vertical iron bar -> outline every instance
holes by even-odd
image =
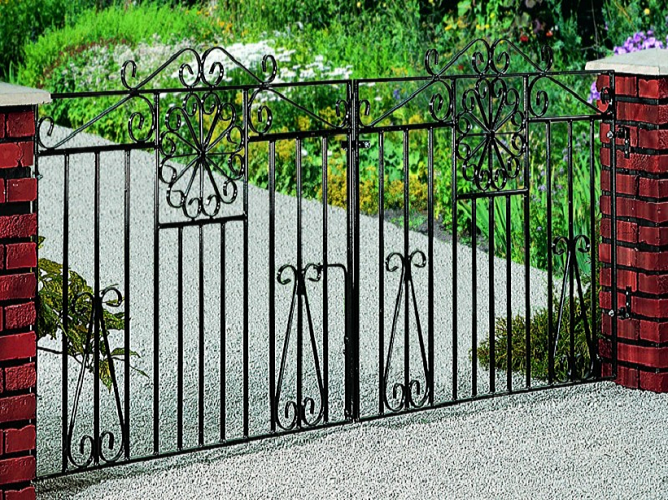
[[[506,316],[507,338],[506,354],[507,360],[506,372],[507,378],[507,391],[512,392],[512,326],[513,328],[511,301],[511,287],[512,283],[511,262],[511,196],[506,196],[506,268]]]
[[[359,217],[357,199],[359,192],[359,186],[358,159],[359,161],[358,126],[359,99],[357,82],[353,80],[348,83],[348,101],[350,105],[350,120],[348,125],[347,172],[347,274],[348,280],[346,298],[346,345],[345,349],[346,361],[346,417],[353,420],[359,420],[360,413],[359,398],[359,288],[358,280],[359,266]]]
[[[275,141],[269,141],[269,171],[268,175],[269,205],[269,297],[269,352],[270,400],[271,431],[276,432],[277,408],[276,393],[275,352],[276,324],[275,301],[275,282],[276,276],[275,265],[275,228],[276,224],[275,219],[275,202],[276,198],[275,185]]]
[[[360,109],[359,100],[359,83],[354,80],[353,85],[354,92],[353,123],[354,140],[352,149],[353,157],[353,181],[352,185],[353,203],[353,245],[354,249],[353,270],[353,353],[354,360],[353,367],[354,378],[353,407],[354,419],[359,420],[360,416],[360,381],[359,372],[360,368],[359,353],[360,336],[359,319],[360,299],[359,301],[360,278],[360,239],[359,224],[360,220],[359,203],[359,151],[360,145],[358,115]]]
[[[478,285],[477,281],[477,234],[478,230],[477,225],[477,198],[471,198],[471,216],[472,252],[472,343],[471,356],[472,362],[472,397],[477,396],[478,360],[478,340],[477,336],[478,330],[478,294],[477,289]]]
[[[531,188],[530,175],[530,169],[529,126],[528,116],[529,112],[529,95],[528,76],[524,75],[523,82],[524,113],[523,117],[525,137],[524,172],[524,179],[526,191],[524,195],[524,247],[525,281],[525,341],[526,363],[526,377],[525,384],[528,389],[531,385],[531,307],[530,303],[531,287],[530,278],[531,274],[530,255],[530,192]]]
[[[457,243],[458,239],[457,230],[457,177],[456,173],[457,163],[456,143],[457,145],[456,126],[452,126],[451,146],[452,162],[451,166],[452,202],[452,281],[453,285],[452,294],[453,299],[452,306],[452,399],[457,401],[457,383],[458,368],[457,337],[457,295],[458,288],[457,277]],[[456,116],[456,111],[457,93],[456,86],[457,80],[452,80],[452,91],[454,106],[454,116]]]
[[[248,156],[249,152],[248,148],[249,128],[249,106],[248,89],[243,90],[243,118],[244,128],[243,143],[244,147],[243,166],[244,171],[243,178],[243,209],[244,213],[243,228],[243,314],[243,430],[244,437],[248,437],[249,433],[249,347],[249,325],[248,260],[249,246],[248,223],[249,210],[248,189]]]
[[[434,381],[434,273],[434,192],[434,130],[430,127],[428,130],[428,344],[429,381],[427,381],[429,393],[429,404],[433,405],[435,388]]]
[[[177,329],[177,445],[178,449],[182,449],[183,445],[183,405],[184,383],[183,375],[184,365],[184,332],[183,281],[183,227],[178,227],[178,237],[177,250],[178,254],[177,287],[178,294],[177,303],[178,312],[177,313],[177,320],[178,324]]]
[[[575,374],[575,336],[574,325],[575,321],[574,300],[574,273],[577,262],[574,236],[574,204],[573,181],[573,164],[572,159],[573,153],[572,144],[573,122],[568,120],[568,142],[567,149],[568,159],[567,163],[568,173],[568,216],[569,246],[568,252],[571,253],[571,264],[567,270],[569,274],[569,329],[570,341],[569,360],[568,364],[569,368],[569,378],[573,382]]]
[[[124,311],[125,315],[124,342],[125,351],[124,356],[125,369],[124,376],[124,420],[125,427],[123,431],[125,435],[124,443],[125,447],[125,455],[126,459],[130,458],[130,361],[130,354],[131,350],[130,341],[130,324],[131,320],[130,301],[130,214],[131,176],[130,172],[131,156],[131,152],[127,151],[125,157],[125,173],[124,226],[124,282],[125,302]]]
[[[404,309],[404,389],[405,409],[410,408],[410,326],[409,315],[410,311],[409,304],[410,290],[409,290],[411,266],[409,258],[410,247],[409,244],[409,210],[410,206],[409,175],[410,171],[409,164],[409,132],[404,129],[403,136],[403,163],[404,185],[404,211],[403,215],[404,259]]]
[[[553,346],[555,341],[554,337],[553,298],[553,277],[552,216],[552,173],[551,150],[551,124],[548,120],[546,124],[546,182],[547,204],[547,245],[548,297],[548,347],[548,383],[553,385],[554,379],[554,354],[555,350]]]
[[[598,297],[596,292],[597,288],[597,274],[596,269],[598,246],[599,242],[596,237],[596,214],[595,210],[596,206],[596,175],[594,155],[595,131],[594,120],[590,120],[589,143],[590,165],[590,205],[589,209],[590,217],[590,267],[591,279],[590,283],[591,291],[591,329],[592,341],[596,346],[597,340],[597,323],[598,319],[596,314]],[[591,359],[589,364],[597,370],[599,370],[595,359]],[[597,372],[593,374],[598,377],[601,374]]]
[[[220,442],[226,440],[226,340],[227,336],[226,305],[226,227],[225,223],[221,223],[220,228],[220,244],[221,258],[220,269],[221,275],[220,298],[220,394]]]
[[[491,196],[488,200],[489,230],[489,333],[490,355],[490,392],[495,392],[496,372],[495,322],[495,285],[494,281],[495,267],[495,198]],[[493,172],[493,164],[492,147],[488,148],[488,166],[489,172]],[[490,95],[488,99],[488,108],[487,112],[491,121],[492,113],[492,96]]]
[[[305,287],[304,278],[302,273],[303,265],[302,242],[302,176],[301,139],[296,139],[295,143],[296,153],[296,174],[297,202],[297,272],[295,278],[297,281],[298,298],[297,305],[297,355],[297,385],[296,389],[297,395],[297,427],[301,428],[302,423],[303,385],[303,315],[302,311],[304,287]]]
[[[384,373],[385,315],[384,300],[385,286],[384,288],[385,270],[384,264],[385,256],[384,227],[384,175],[385,171],[384,158],[384,133],[379,131],[378,140],[378,180],[379,184],[378,191],[378,241],[379,249],[378,264],[379,316],[379,351],[378,356],[379,366],[378,366],[379,414],[383,415],[385,406],[384,402],[385,386]]]
[[[100,455],[100,401],[99,386],[100,380],[99,376],[100,358],[100,317],[97,315],[101,312],[100,295],[100,153],[95,151],[94,158],[95,169],[94,178],[94,196],[95,200],[94,213],[94,298],[91,309],[91,321],[94,321],[94,402],[94,461],[95,465],[99,465]]]
[[[199,346],[198,357],[198,443],[201,447],[204,443],[204,364],[205,358],[204,333],[204,262],[203,226],[200,225],[198,229],[199,257],[199,266],[198,287],[199,285],[198,301],[199,337],[198,342]]]
[[[489,390],[492,394],[496,389],[495,385],[496,377],[496,358],[495,335],[495,245],[495,198],[491,197],[488,200],[488,226],[489,230],[488,269],[489,305],[489,321],[488,325],[489,331],[489,337],[490,377]]]
[[[70,156],[65,154],[64,161],[64,201],[63,224],[63,276],[62,280],[63,304],[63,331],[69,331],[69,190]],[[67,335],[62,335],[62,353],[61,357],[62,365],[62,466],[63,473],[68,467],[68,457],[67,448],[69,447],[68,438],[68,341]]]
[[[153,384],[154,388],[153,401],[153,453],[157,455],[160,449],[160,444],[159,425],[160,421],[159,404],[159,396],[160,380],[159,376],[160,344],[159,320],[160,302],[160,279],[159,266],[160,268],[159,253],[159,190],[160,182],[159,167],[160,163],[159,140],[159,129],[158,122],[160,114],[159,111],[159,95],[157,92],[154,96],[154,105],[155,141],[154,145],[155,155],[154,203],[154,305],[153,332],[154,346],[153,367],[154,377]]]
[[[329,311],[328,296],[328,232],[327,203],[328,187],[327,183],[328,163],[327,159],[328,143],[327,137],[321,138],[321,153],[322,199],[323,263],[323,298],[322,302],[323,314],[323,401],[323,412],[324,422],[329,422],[329,328],[328,315]]]

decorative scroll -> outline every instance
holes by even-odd
[[[277,273],[277,280],[282,286],[293,282],[291,302],[278,377],[272,418],[281,429],[290,430],[304,426],[314,426],[320,423],[323,419],[325,403],[325,391],[314,327],[306,286],[306,280],[313,282],[319,282],[322,277],[323,265],[311,263],[299,271],[295,266],[287,264],[282,266]],[[280,410],[280,401],[285,379],[285,374],[288,361],[288,353],[295,316],[301,314],[302,306],[305,310],[312,358],[318,385],[318,393],[315,397],[305,396],[300,399],[302,389],[301,384],[302,367],[300,359],[297,364],[297,399],[287,401],[283,407],[282,418]],[[301,347],[303,340],[303,332],[297,328],[297,344]],[[311,269],[315,272],[309,276]]]
[[[156,126],[155,107],[151,101],[144,95],[129,94],[124,97],[84,124],[71,131],[63,138],[53,143],[52,138],[55,124],[53,118],[49,116],[42,117],[37,123],[36,132],[36,140],[41,151],[49,151],[56,150],[65,145],[81,133],[88,131],[95,124],[116,110],[126,108],[134,109],[127,121],[128,136],[133,143],[140,144],[145,144],[150,148]],[[105,93],[100,93],[101,98]],[[140,111],[141,107],[145,111]]]
[[[466,90],[462,97],[462,111],[457,115],[456,128],[458,133],[455,144],[457,158],[463,161],[462,169],[464,177],[475,184],[479,191],[502,190],[510,179],[517,178],[521,170],[523,156],[526,152],[525,129],[525,114],[520,108],[520,94],[518,90],[508,85],[507,81],[496,78],[479,78],[473,87]]]
[[[104,317],[104,304],[113,307],[119,307],[122,301],[122,296],[118,289],[111,287],[107,287],[97,296],[89,292],[80,293],[74,298],[73,306],[78,314],[85,313],[85,309],[79,309],[85,301],[89,303],[91,314],[85,342],[85,353],[82,361],[74,398],[65,447],[70,461],[76,468],[85,468],[92,464],[109,463],[118,461],[127,445],[126,427],[125,423],[112,353],[109,342],[107,329]],[[118,419],[121,431],[120,440],[111,431],[95,432],[83,435],[75,446],[74,432],[86,373],[90,373],[94,377],[99,377],[94,368],[99,365],[102,351],[97,344],[95,338],[98,334],[103,344],[104,351],[106,355]],[[113,300],[104,300],[107,295],[115,296]],[[99,398],[99,394],[94,394],[94,398]],[[99,420],[99,414],[93,417]],[[78,449],[78,457],[75,451],[75,447]]]
[[[165,117],[165,131],[161,133],[159,145],[162,158],[159,167],[159,179],[168,185],[166,198],[169,206],[182,210],[183,214],[190,219],[196,219],[200,214],[212,218],[218,214],[223,204],[231,204],[236,200],[238,188],[235,181],[242,178],[244,166],[243,159],[243,151],[245,140],[243,129],[238,123],[236,107],[232,104],[222,102],[217,94],[209,93],[202,96],[190,92],[184,99],[182,105],[170,108]],[[224,180],[220,188],[213,175],[214,170]]]
[[[554,360],[567,364],[567,377],[563,382],[580,378],[587,379],[599,373],[599,362],[594,338],[590,327],[584,295],[580,272],[576,256],[576,252],[587,254],[590,250],[590,239],[585,235],[578,235],[571,240],[562,236],[555,238],[552,243],[553,254],[559,256],[566,254],[566,262],[562,284],[559,305],[559,311],[556,331],[553,339],[553,343],[550,347]],[[574,319],[582,322],[589,356],[588,362],[580,353],[576,353],[574,359],[568,355],[558,356],[558,347],[566,304],[566,291],[567,285],[566,281],[571,271],[574,275],[577,286],[577,299],[574,295],[572,289],[568,307],[572,309],[570,313],[574,316],[573,310],[577,310],[575,301],[579,301],[579,314]]]
[[[456,97],[453,85],[458,78],[449,72],[455,66],[466,69],[465,64],[469,66],[472,73],[460,77],[469,80],[481,78],[488,82],[504,81],[500,78],[510,74],[512,55],[515,54],[532,68],[536,75],[545,76],[553,65],[553,53],[549,46],[542,46],[539,56],[539,61],[535,62],[510,40],[501,39],[491,43],[484,39],[476,39],[469,43],[446,63],[439,67],[440,52],[433,48],[425,52],[424,65],[428,80],[418,88],[377,118],[365,123],[364,118],[370,115],[371,103],[365,99],[360,101],[358,116],[363,127],[372,128],[389,118],[399,109],[403,108],[423,93],[430,92],[429,101],[429,114],[436,123],[441,123],[458,120],[461,114],[456,111]],[[518,91],[510,92],[506,86],[505,92],[509,99],[519,97]],[[465,113],[468,107],[463,100]]]
[[[539,63],[535,62],[529,57],[516,45],[508,39],[500,39],[490,44],[487,40],[481,38],[472,41],[468,44],[445,64],[439,68],[439,55],[436,49],[429,49],[425,56],[425,68],[427,73],[432,76],[442,76],[458,62],[469,62],[475,75],[502,75],[508,73],[511,66],[511,54],[517,54],[520,58],[531,66],[536,73],[546,73],[551,69],[553,62],[553,52],[549,46],[542,46],[539,57]]]
[[[386,269],[390,272],[401,271],[397,296],[395,303],[391,334],[386,359],[383,386],[385,390],[383,395],[385,406],[394,412],[413,407],[422,407],[427,401],[432,388],[429,364],[420,320],[411,267],[424,268],[426,264],[426,256],[421,250],[414,250],[408,257],[396,252],[388,255],[385,262]],[[391,383],[390,374],[393,360],[394,348],[398,327],[398,320],[402,303],[402,298],[407,302],[412,303],[417,329],[417,333],[424,377],[424,383],[410,377],[410,373],[404,373],[404,382]],[[404,345],[404,356],[408,355],[408,345]],[[388,394],[388,387],[391,387],[391,398]],[[408,312],[410,305],[404,304]],[[404,331],[406,340],[410,336]],[[399,264],[391,263],[394,258]],[[410,366],[408,361],[406,366]],[[414,398],[419,395],[419,399]]]

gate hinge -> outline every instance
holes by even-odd
[[[600,92],[600,101],[604,104],[608,103],[612,103],[613,99],[613,95],[612,91],[610,87],[604,87]]]
[[[617,315],[620,319],[629,319],[631,312],[631,287],[626,286],[625,295],[625,306],[618,310]],[[615,311],[611,309],[607,314],[611,317],[615,317]]]
[[[359,149],[367,149],[371,148],[370,141],[359,141]],[[343,150],[348,148],[348,141],[342,141],[341,145],[342,145]],[[357,145],[357,141],[353,141],[353,145]]]
[[[620,138],[624,140],[623,147],[624,155],[625,159],[630,157],[630,128],[623,126],[618,126],[614,134],[612,130],[608,131],[607,135],[607,139]]]

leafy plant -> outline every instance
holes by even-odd
[[[37,327],[37,340],[47,337],[55,339],[60,335],[65,335],[67,346],[67,354],[85,367],[90,373],[94,372],[92,349],[93,338],[94,328],[88,339],[93,311],[92,295],[94,291],[82,276],[70,269],[67,280],[69,301],[67,309],[63,301],[63,265],[41,257],[38,264]],[[100,340],[99,344],[100,352],[99,372],[97,375],[109,391],[112,387],[112,379],[110,371],[110,358],[115,364],[119,361],[125,361],[125,348],[115,348],[109,354],[106,344],[103,340],[104,330],[99,328]],[[111,330],[124,330],[126,320],[124,312],[113,312],[107,308],[120,306],[120,300],[112,299],[104,301],[102,320],[106,328],[107,334]],[[129,356],[140,357],[136,351],[130,351]],[[136,371],[145,376],[143,371],[131,366]],[[40,247],[44,239],[40,238]],[[90,354],[86,360],[87,350]],[[61,352],[51,351],[61,355]]]

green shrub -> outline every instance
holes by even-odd
[[[17,67],[23,60],[25,50],[30,48],[36,39],[48,30],[56,30],[61,28],[83,11],[95,6],[95,0],[0,0],[0,79],[13,79]]]
[[[92,48],[112,48],[118,44],[134,46],[138,43],[151,41],[157,36],[164,42],[174,42],[186,39],[201,40],[211,39],[214,29],[213,20],[191,9],[180,9],[176,13],[170,4],[147,3],[126,7],[116,5],[102,11],[89,9],[61,29],[50,31],[39,37],[37,41],[25,47],[25,60],[17,75],[22,85],[44,87],[53,92],[69,90],[57,72],[77,61],[77,57],[83,52]]]

